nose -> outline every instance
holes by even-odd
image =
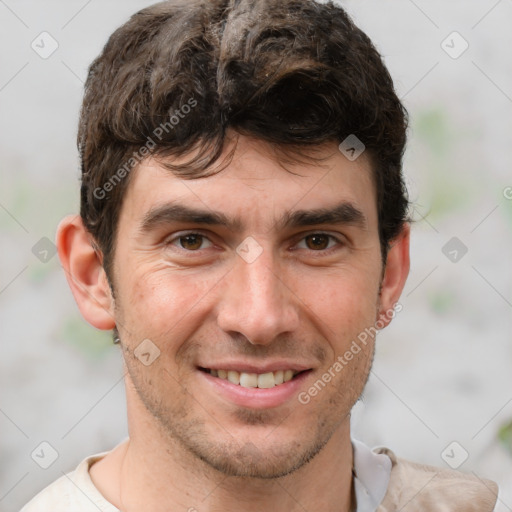
[[[253,345],[268,345],[280,335],[293,332],[299,327],[299,317],[297,306],[298,300],[293,291],[285,281],[286,277],[280,265],[276,261],[270,249],[265,249],[252,263],[247,261],[237,255],[233,269],[226,275],[224,284],[221,288],[221,293],[217,319],[219,327],[227,333],[245,336]]]

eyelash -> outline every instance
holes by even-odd
[[[323,232],[312,232],[302,237],[299,241],[302,241],[309,237],[316,235],[320,235],[328,237],[329,241],[335,241],[338,245],[338,247],[329,247],[326,249],[312,250],[314,249],[306,249],[313,253],[317,253],[330,254],[334,250],[339,250],[341,246],[345,245],[343,241],[331,234]],[[172,246],[174,242],[191,235],[196,235],[203,238],[208,240],[212,243],[206,235],[202,233],[194,231],[185,232],[166,241],[164,245]],[[192,254],[200,252],[202,249],[193,250],[189,250],[182,248],[178,248],[177,250]]]

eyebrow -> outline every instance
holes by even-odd
[[[139,231],[143,233],[150,232],[156,228],[177,222],[217,226],[222,226],[232,231],[241,231],[244,225],[238,218],[231,218],[222,212],[194,208],[175,202],[157,206],[149,210],[141,221]],[[286,211],[276,225],[276,229],[305,227],[322,224],[352,225],[363,229],[367,229],[367,219],[363,212],[351,202],[345,201],[331,208],[322,208],[305,210]]]

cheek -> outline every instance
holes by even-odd
[[[126,280],[122,295],[123,316],[128,329],[150,339],[166,341],[167,344],[170,339],[183,335],[192,319],[197,322],[197,315],[200,314],[202,304],[215,282],[205,281],[190,275],[179,275],[167,269],[152,269],[146,272],[141,269],[133,274]]]
[[[334,340],[333,343],[341,343],[346,342],[348,337],[352,337],[375,323],[378,309],[378,299],[379,281],[375,272],[351,272],[347,270],[332,273],[321,278],[301,279],[302,283],[296,294],[304,300],[305,310],[316,324],[318,329],[324,333],[327,339]]]

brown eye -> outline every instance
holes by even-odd
[[[200,250],[208,248],[212,246],[212,244],[207,237],[203,234],[195,232],[186,232],[166,241],[166,245],[182,251],[189,252],[199,252]]]
[[[184,236],[179,237],[180,245],[183,249],[195,251],[201,247],[203,240],[203,236],[199,234],[189,234]]]
[[[344,246],[343,241],[332,235],[325,233],[312,233],[302,238],[297,247],[303,249],[319,253],[322,255],[323,253],[327,254],[340,249]]]
[[[324,250],[328,247],[329,243],[330,236],[323,234],[313,234],[305,237],[306,243],[309,249],[316,250]]]

